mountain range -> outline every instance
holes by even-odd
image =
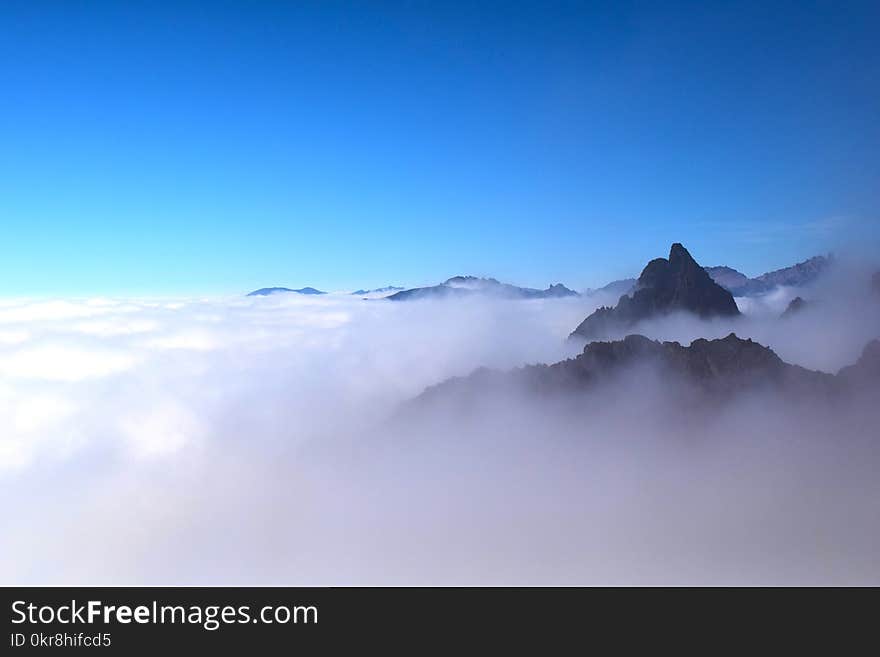
[[[455,276],[438,285],[419,288],[408,289],[386,297],[390,301],[407,301],[421,299],[454,298],[477,295],[509,299],[527,299],[568,297],[579,296],[578,293],[561,284],[552,285],[543,290],[520,287],[500,282],[493,278],[480,278],[472,276]]]
[[[728,266],[721,266],[707,267],[706,270],[714,281],[729,291],[735,296],[755,296],[767,293],[780,286],[800,287],[813,282],[824,272],[833,261],[830,256],[815,256],[792,266],[769,272],[754,278],[750,278],[738,271]]]
[[[292,289],[284,287],[270,287],[256,290],[247,294],[247,296],[267,296],[282,293],[294,293],[306,295],[322,295],[327,293],[312,287],[306,287],[298,289]]]
[[[518,286],[500,282],[496,279],[471,276],[455,276],[437,285],[415,288],[389,286],[373,289],[360,289],[353,291],[350,295],[382,295],[391,300],[398,301],[433,298],[454,298],[478,294],[510,299],[556,298],[582,296],[559,282],[543,290]],[[815,256],[797,264],[750,278],[730,266],[714,266],[704,268],[712,280],[735,296],[756,296],[768,293],[779,286],[801,287],[815,281],[833,261],[830,256]],[[600,288],[584,290],[583,296],[606,294],[617,296],[633,293],[639,279],[626,278],[611,282]],[[327,294],[313,287],[294,289],[283,287],[266,287],[251,292],[246,296],[266,296],[279,293]]]

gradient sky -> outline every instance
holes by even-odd
[[[681,240],[703,264],[729,264],[753,275],[853,242],[871,250],[880,237],[880,4],[873,2],[516,3],[154,2],[4,1],[0,9],[0,296],[40,295],[236,293],[271,284],[335,289],[432,282],[468,272],[541,287],[559,280],[579,289],[638,272],[645,262]]]

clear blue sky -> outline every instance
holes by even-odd
[[[825,251],[846,239],[877,245],[880,207],[880,2],[519,3],[515,2],[127,2],[7,0],[0,9],[0,295],[244,292],[264,285],[314,286],[331,289],[426,283],[469,272],[542,287],[557,280],[579,288],[637,272],[649,258],[665,254],[671,241],[682,241],[703,264],[731,264],[752,275]]]

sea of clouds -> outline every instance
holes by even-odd
[[[338,294],[318,296],[287,294],[262,298],[5,300],[0,303],[0,507],[4,523],[0,548],[0,582],[7,584],[410,584],[878,582],[878,457],[870,408],[842,418],[812,417],[808,410],[774,409],[753,400],[725,410],[711,423],[684,430],[661,423],[648,402],[630,403],[621,389],[587,419],[511,398],[485,418],[434,417],[403,429],[391,421],[400,405],[436,383],[483,366],[502,369],[572,357],[582,348],[565,337],[593,308],[616,301],[599,297],[516,301],[473,299],[397,303]],[[739,301],[746,318],[705,322],[674,316],[638,328],[652,338],[682,340],[736,333],[770,345],[787,361],[831,372],[855,360],[867,340],[880,335],[880,315],[861,292],[851,295],[832,280],[807,292],[818,301],[787,321],[778,318],[795,291]]]

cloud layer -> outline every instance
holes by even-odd
[[[269,298],[12,301],[0,302],[0,483],[6,539],[0,549],[0,581],[7,583],[285,583],[525,583],[765,581],[876,581],[877,513],[876,448],[866,437],[873,416],[868,409],[843,418],[812,417],[752,400],[692,427],[663,422],[648,393],[638,404],[626,390],[615,391],[588,412],[540,406],[521,398],[503,398],[496,413],[476,418],[441,416],[405,428],[389,421],[399,404],[439,381],[485,366],[503,369],[573,356],[579,346],[564,340],[574,326],[606,298],[492,302],[479,299],[399,304],[333,295],[314,297],[283,295]],[[652,337],[684,340],[736,331],[770,345],[789,361],[832,371],[852,361],[880,324],[875,307],[853,303],[839,288],[809,292],[823,302],[782,323],[777,317],[793,293],[785,290],[758,303],[739,300],[747,315],[734,325],[672,317],[639,328]]]

